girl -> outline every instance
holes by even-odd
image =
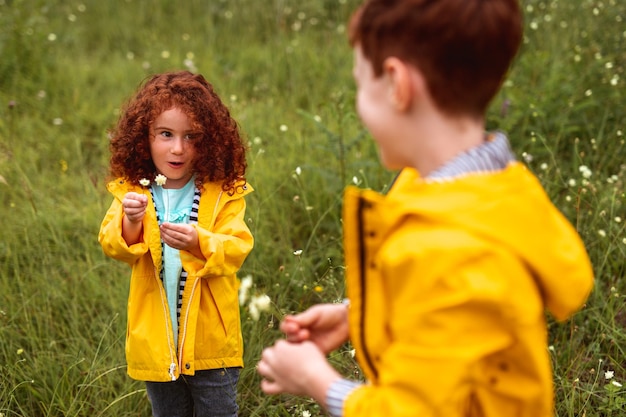
[[[244,220],[246,204],[243,197],[253,190],[245,181],[245,146],[236,124],[226,107],[203,76],[184,71],[153,75],[128,103],[112,133],[110,169],[112,180],[107,186],[114,199],[101,224],[99,240],[106,255],[129,264],[132,268],[128,305],[126,353],[129,377],[145,381],[154,416],[237,416],[236,387],[243,362],[243,347],[240,323],[236,273],[253,247],[253,237]]]

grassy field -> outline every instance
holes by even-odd
[[[341,299],[344,291],[340,217],[341,190],[349,183],[384,191],[394,174],[381,168],[373,145],[354,113],[354,87],[351,77],[352,56],[346,40],[345,25],[358,0],[190,0],[185,2],[128,0],[84,1],[0,0],[0,416],[150,416],[143,384],[126,377],[124,355],[125,309],[129,276],[127,267],[104,257],[97,242],[97,231],[110,199],[104,187],[108,157],[107,130],[115,123],[120,105],[149,73],[185,68],[204,74],[229,106],[250,143],[248,180],[258,190],[250,196],[247,219],[258,243],[240,274],[253,277],[253,292],[270,295],[273,310],[255,321],[242,305],[246,353],[239,393],[241,416],[323,416],[318,406],[305,399],[263,396],[254,367],[262,349],[280,336],[276,328],[283,313],[302,310],[313,303]],[[554,366],[558,416],[577,417],[623,416],[626,411],[626,312],[624,307],[626,256],[625,210],[626,150],[626,4],[621,0],[525,1],[525,41],[517,63],[489,112],[488,128],[508,131],[516,154],[538,175],[553,200],[578,229],[592,257],[597,278],[595,290],[585,308],[566,324],[550,323],[550,348]],[[359,371],[346,348],[331,357],[339,368],[358,377]]]

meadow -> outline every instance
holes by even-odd
[[[257,189],[248,200],[247,219],[257,243],[239,275],[252,277],[251,294],[267,294],[272,301],[271,311],[255,316],[247,304],[241,306],[246,353],[239,389],[240,416],[312,416],[325,415],[312,401],[285,396],[263,396],[254,367],[264,346],[281,336],[276,328],[282,316],[317,303],[339,301],[344,295],[340,213],[342,189],[350,183],[384,192],[395,174],[380,167],[374,145],[355,115],[352,55],[345,36],[347,21],[359,0],[189,0],[185,2],[126,0],[0,0],[0,417],[150,416],[144,385],[126,376],[124,353],[125,315],[129,268],[105,257],[97,241],[98,228],[111,199],[105,189],[109,151],[107,132],[116,121],[120,106],[148,74],[184,68],[205,75],[228,105],[250,144],[248,180]],[[501,91],[490,108],[487,127],[507,131],[516,154],[539,177],[551,198],[578,230],[589,250],[596,276],[596,287],[585,308],[564,324],[549,320],[550,351],[555,373],[556,413],[559,417],[603,417],[626,415],[626,282],[626,194],[626,3],[621,0],[523,0],[525,31],[524,45]],[[348,345],[330,356],[333,363],[346,374],[361,377]]]

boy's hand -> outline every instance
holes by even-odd
[[[339,347],[348,340],[349,334],[349,330],[347,312],[347,307],[342,304],[318,304],[299,314],[286,316],[279,327],[285,333],[286,337],[289,342],[298,343],[305,341],[312,341],[325,355]]]
[[[147,196],[145,195],[132,192],[128,192],[124,197],[122,201],[122,205],[125,215],[131,223],[138,223],[142,221],[145,215],[148,201]]]
[[[264,378],[261,383],[262,390],[267,394],[292,393],[290,394],[312,397],[326,408],[326,392],[333,382],[341,378],[337,371],[331,366],[317,346],[310,342],[306,342],[294,344],[279,339],[274,346],[264,349],[260,361],[257,366],[258,373]]]

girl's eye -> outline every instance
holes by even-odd
[[[167,131],[160,132],[161,136],[168,137],[168,138],[172,136],[171,132]]]

